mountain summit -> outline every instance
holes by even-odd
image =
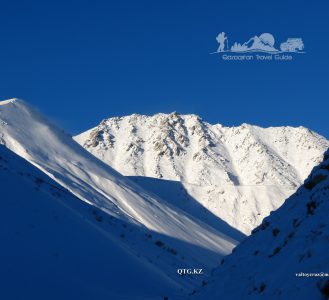
[[[192,214],[197,214],[204,219],[212,219],[207,211],[196,211],[194,200],[220,218],[239,230],[247,234],[271,211],[277,208],[299,187],[315,165],[319,163],[324,152],[329,147],[329,142],[321,136],[304,127],[277,127],[263,128],[246,124],[235,127],[226,127],[219,124],[211,125],[196,115],[181,115],[175,112],[170,114],[157,114],[153,116],[135,115],[110,118],[101,122],[98,126],[75,137],[76,141],[97,157],[123,174],[129,176],[139,184],[160,195],[169,202],[173,202]]]

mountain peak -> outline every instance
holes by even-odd
[[[243,175],[247,170],[233,168],[233,165],[238,165],[243,161],[247,161],[247,156],[250,161],[248,168],[253,168],[255,160],[262,164],[267,160],[275,161],[279,164],[278,168],[286,167],[288,156],[296,156],[292,151],[294,147],[302,149],[310,149],[315,148],[316,153],[311,153],[317,164],[328,142],[324,138],[304,127],[274,127],[264,128],[244,123],[239,126],[227,127],[218,124],[212,125],[203,121],[199,116],[191,114],[183,115],[174,112],[169,114],[160,113],[150,116],[135,114],[128,116],[111,118],[104,120],[96,127],[76,137],[77,141],[94,154],[102,152],[102,159],[113,166],[114,157],[125,153],[119,152],[124,144],[137,146],[128,148],[131,164],[137,163],[134,159],[143,159],[142,153],[151,153],[155,160],[159,160],[164,154],[170,161],[171,169],[177,169],[176,175],[172,176],[163,168],[163,172],[156,172],[157,166],[153,170],[145,170],[145,165],[138,171],[148,176],[172,179],[181,178],[186,171],[180,170],[179,164],[174,161],[180,156],[185,160],[201,155],[203,163],[207,160],[231,173],[236,177],[240,177],[240,182],[251,184],[258,184],[264,182],[273,182],[264,171],[262,180]],[[298,162],[289,162],[294,172],[293,178],[281,181],[277,178],[276,183],[282,183],[294,185],[300,185],[313,166],[300,167]],[[133,175],[115,165],[114,166],[127,175]],[[302,159],[298,154],[293,161]],[[201,182],[191,181],[197,185]],[[251,159],[252,154],[258,156]],[[106,151],[111,152],[106,156]],[[222,182],[217,178],[217,183]],[[227,178],[226,183],[231,182]]]
[[[152,116],[136,115],[110,118],[102,122],[96,127],[75,137],[84,148],[123,174],[136,177],[143,176],[182,183],[185,190],[191,197],[199,201],[213,213],[245,233],[249,232],[256,225],[272,210],[276,208],[300,186],[313,167],[322,159],[323,153],[329,144],[325,138],[309,130],[291,127],[274,127],[264,128],[244,123],[240,126],[226,127],[218,124],[212,125],[202,120],[199,116],[191,114],[184,115],[174,112],[169,114],[158,113]],[[232,203],[236,203],[234,211],[232,211]],[[273,198],[273,194],[278,196]]]
[[[17,102],[22,102],[24,101],[17,98],[11,98],[13,99],[9,99],[0,101],[0,105],[4,105]]]

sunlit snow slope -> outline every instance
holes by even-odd
[[[123,174],[129,176],[138,183],[211,225],[214,223],[214,214],[234,227],[247,234],[266,216],[281,205],[302,183],[313,167],[318,164],[329,144],[325,138],[303,127],[277,127],[263,128],[246,124],[235,127],[225,127],[221,125],[210,125],[195,115],[181,115],[173,112],[172,114],[159,114],[152,116],[134,115],[123,117],[115,117],[103,121],[96,127],[75,137],[77,141],[93,154]]]
[[[329,299],[329,173],[329,150],[322,163],[314,169],[303,185],[295,194],[285,201],[284,205],[265,219],[260,226],[255,229],[252,235],[239,245],[231,255],[222,260],[221,266],[213,272],[213,280],[203,283],[204,287],[197,290],[193,299],[223,299],[227,300],[250,299],[287,300],[285,299],[318,300]]]
[[[165,276],[174,280],[183,288],[188,288],[198,281],[202,280],[202,276],[189,276],[181,277],[176,274],[177,268],[188,267],[203,268],[206,277],[210,268],[217,264],[221,256],[228,254],[235,245],[242,239],[243,235],[220,220],[216,220],[216,226],[210,226],[183,211],[176,206],[167,203],[156,196],[147,192],[134,183],[123,176],[85,150],[68,135],[50,123],[36,111],[23,101],[14,99],[0,102],[0,143],[15,153],[27,160],[81,200],[101,210],[102,214],[95,212],[95,219],[106,227],[110,234],[120,238],[122,245],[141,260],[155,266]],[[112,224],[112,220],[119,220],[120,231],[111,232],[107,224]]]
[[[150,264],[139,259],[124,248],[120,246],[119,235],[122,230],[118,220],[111,219],[111,223],[104,224],[107,216],[103,216],[104,222],[100,222],[95,216],[101,216],[102,212],[78,199],[36,168],[0,144],[0,184],[1,190],[0,203],[1,207],[0,214],[0,299],[13,300],[24,300],[28,299],[39,300],[78,299],[82,300],[99,299],[161,299],[161,295],[167,295],[169,291],[174,294],[178,292],[179,286],[159,272]]]

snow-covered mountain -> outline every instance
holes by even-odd
[[[273,210],[277,209],[302,183],[313,167],[319,163],[325,150],[329,147],[329,142],[321,136],[303,127],[278,127],[262,128],[246,124],[236,127],[227,127],[208,124],[195,115],[181,115],[174,113],[170,114],[158,114],[150,117],[136,114],[124,117],[115,117],[102,121],[98,126],[74,137],[84,148],[123,174],[131,177],[135,182],[189,213],[213,226],[216,222],[216,216],[247,235],[266,216]]]
[[[130,239],[130,229],[136,236],[136,240],[141,239],[142,233],[138,228],[114,218],[111,218],[95,207],[91,206],[77,198],[35,167],[0,144],[0,179],[1,193],[0,202],[1,206],[0,215],[0,267],[0,298],[8,300],[20,300],[29,299],[38,300],[79,299],[83,300],[98,299],[148,299],[162,295],[167,295],[169,290],[174,294],[179,292],[179,285],[160,272],[155,267],[131,254],[128,248],[122,244],[120,235],[128,233]]]
[[[292,194],[311,170],[321,159],[329,144],[324,138],[304,128],[279,127],[266,129],[248,125],[231,128],[205,123],[195,115],[161,114],[150,117],[136,115],[105,120],[97,127],[75,138],[86,150],[67,134],[48,121],[37,111],[21,100],[12,99],[0,102],[0,183],[1,191],[0,246],[1,280],[0,299],[60,299],[70,298],[89,299],[186,299],[186,292],[203,285],[194,294],[202,299],[244,299],[248,293],[255,298],[267,295],[271,299],[284,299],[297,295],[308,299],[326,294],[328,289],[326,282],[317,278],[306,282],[295,274],[300,266],[300,272],[327,272],[329,261],[325,251],[328,245],[328,192],[329,154],[301,188],[276,212],[266,219],[232,255],[221,260],[245,237],[238,229],[248,234],[264,216],[281,205],[287,195]],[[178,276],[177,268],[202,268],[204,274],[199,276]],[[222,260],[222,264],[210,277],[210,270]],[[232,278],[240,278],[240,271],[243,281],[237,285]],[[124,177],[111,166],[131,178]]]
[[[254,230],[253,234],[236,247],[233,253],[222,260],[221,265],[213,273],[213,279],[209,282],[203,282],[203,287],[194,292],[192,299],[223,299],[227,300],[244,299],[256,299],[283,300],[287,299],[316,300],[329,299],[329,191],[329,150],[324,157],[324,161],[314,169],[302,187],[293,195],[276,211],[264,220],[261,225]]]
[[[150,267],[156,268],[161,275],[167,277],[170,282],[174,280],[180,289],[187,290],[198,281],[207,276],[209,270],[216,265],[221,256],[229,254],[232,248],[243,238],[242,234],[222,221],[216,219],[215,226],[209,226],[201,220],[181,210],[177,205],[167,203],[155,195],[148,192],[120,174],[85,150],[68,135],[45,119],[41,114],[24,102],[14,99],[0,102],[0,144],[26,160],[41,171],[65,190],[95,209],[91,209],[93,216],[97,223],[118,246],[123,248],[136,258]],[[203,268],[204,276],[177,276],[177,268]],[[1,197],[1,201],[8,202],[15,201],[29,201],[33,194],[28,194],[25,200],[20,199],[22,193],[12,198],[8,191],[5,197]],[[14,218],[17,211],[11,210],[8,214]],[[26,203],[19,214],[24,214]],[[20,189],[19,180],[16,186]],[[42,212],[41,206],[38,210]]]

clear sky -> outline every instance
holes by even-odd
[[[0,1],[0,100],[15,97],[25,99],[70,132],[74,134],[96,125],[104,118],[135,113],[148,114],[163,112],[196,113],[209,123],[220,123],[228,126],[249,123],[264,126],[289,125],[296,126],[303,125],[329,137],[329,1],[194,1],[171,0],[161,1],[83,1],[13,1]],[[304,40],[306,54],[298,54],[291,62],[230,62],[221,60],[220,56],[208,54],[217,49],[216,35],[225,30],[230,41],[247,41],[250,37],[266,32],[272,33],[276,40],[276,45],[290,37],[300,37]]]

